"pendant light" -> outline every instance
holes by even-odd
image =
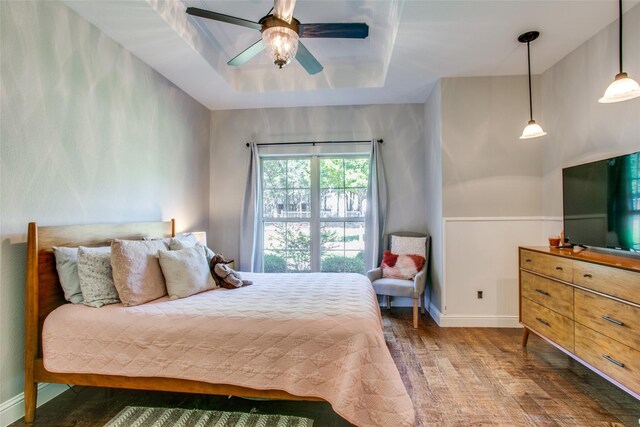
[[[532,109],[532,97],[531,74],[530,42],[536,40],[539,35],[539,31],[530,31],[519,36],[518,41],[522,43],[527,43],[528,71],[529,99],[530,115],[530,119],[527,125],[524,129],[520,139],[527,139],[534,138],[546,135],[541,126],[537,124],[533,118]]]
[[[623,31],[623,21],[622,0],[619,0],[619,72],[615,77],[614,81],[607,88],[603,97],[599,99],[599,103],[614,103],[632,99],[640,96],[640,85],[635,81],[628,77],[627,73],[623,72],[623,49],[622,45]]]

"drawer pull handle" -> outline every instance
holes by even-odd
[[[545,325],[546,326],[550,326],[548,322],[538,317],[536,317],[536,320],[541,323]]]
[[[606,315],[603,315],[602,318],[603,319],[615,324],[619,326],[623,326],[625,324],[622,322],[617,320],[610,317]]]
[[[585,278],[590,278],[594,277],[590,274],[587,273],[582,276]]]
[[[525,259],[526,264],[527,263],[531,263],[531,259]]]
[[[559,266],[556,266],[555,269],[561,271],[563,270],[563,268]]]
[[[550,294],[549,293],[545,291],[540,289],[539,289],[534,290],[538,293],[539,293],[546,296],[550,296]]]
[[[602,357],[609,361],[609,362],[613,363],[618,366],[622,368],[625,368],[625,365],[622,363],[614,359],[607,355],[603,354],[602,353]]]

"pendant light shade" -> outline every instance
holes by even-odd
[[[623,72],[623,52],[622,48],[623,34],[623,21],[622,0],[619,0],[619,72],[615,77],[614,81],[608,86],[603,97],[599,99],[599,103],[612,103],[624,101],[640,97],[640,85],[634,80],[628,77],[627,73]]]
[[[524,129],[520,139],[527,139],[534,138],[546,135],[544,131],[541,126],[536,123],[535,120],[530,120],[527,125]]]
[[[530,31],[519,36],[518,41],[522,43],[527,43],[528,73],[529,95],[530,119],[527,125],[524,129],[520,139],[529,139],[544,136],[546,133],[539,124],[537,124],[533,118],[532,111],[532,97],[531,74],[530,42],[536,40],[540,33],[536,31]]]
[[[614,103],[629,100],[640,96],[640,85],[634,80],[628,77],[626,73],[623,72],[616,75],[615,79],[607,88],[603,97],[599,99],[599,103]]]

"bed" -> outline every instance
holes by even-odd
[[[35,417],[37,382],[45,382],[123,388],[202,393],[278,399],[328,401],[337,413],[353,424],[367,426],[409,426],[414,424],[414,410],[384,341],[379,307],[370,282],[362,275],[317,273],[294,275],[243,273],[243,277],[253,281],[253,285],[233,290],[219,289],[172,301],[166,297],[135,307],[114,304],[98,309],[65,302],[59,283],[51,246],[102,246],[114,238],[127,239],[176,236],[174,220],[165,222],[91,226],[39,227],[34,223],[29,224],[27,252],[25,401],[25,421],[32,422]]]

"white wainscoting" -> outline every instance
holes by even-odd
[[[12,398],[0,404],[0,426],[5,427],[18,420],[24,416],[24,393],[20,393]],[[68,385],[63,384],[38,383],[38,393],[37,406],[40,406],[67,390],[68,390]]]
[[[562,218],[544,217],[445,217],[442,236],[444,256],[442,284],[442,312],[430,304],[429,311],[434,320],[442,327],[519,327],[518,316],[518,246],[543,246],[548,244],[547,236],[559,233],[562,226]],[[483,291],[483,299],[477,299],[477,291]]]

